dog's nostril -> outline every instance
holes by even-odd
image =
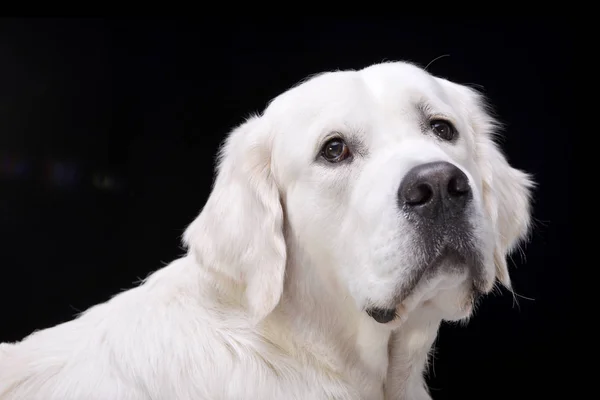
[[[404,193],[405,201],[408,205],[421,205],[426,203],[433,197],[434,193],[433,189],[429,184],[425,183],[420,184],[412,186]]]
[[[450,196],[458,197],[470,193],[470,188],[469,183],[465,175],[461,173],[461,175],[454,177],[449,180],[447,189]]]

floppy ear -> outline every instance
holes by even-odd
[[[230,133],[219,154],[217,168],[217,176],[210,196],[201,212],[184,233],[184,242],[203,268],[210,268],[233,279],[245,288],[245,300],[249,311],[257,321],[267,316],[279,302],[282,293],[286,259],[286,249],[283,233],[283,214],[278,189],[271,174],[271,157],[272,137],[266,123],[260,117],[252,117]]]
[[[491,219],[495,235],[495,243],[494,258],[497,279],[507,288],[511,287],[510,278],[506,258],[526,237],[529,231],[531,219],[531,190],[534,184],[529,175],[510,166],[504,156],[490,137],[479,138],[478,145],[479,163],[482,175],[482,188],[484,205]]]
[[[499,124],[491,115],[487,104],[483,96],[474,90],[462,85],[452,84],[455,90],[459,90],[459,97],[463,110],[470,119],[470,124],[474,132],[476,161],[478,165],[482,180],[482,192],[484,207],[491,220],[495,237],[494,260],[497,279],[509,289],[511,285],[506,259],[509,254],[525,239],[529,231],[531,219],[531,193],[534,183],[529,175],[510,166],[506,158],[499,148],[494,139],[499,129]]]

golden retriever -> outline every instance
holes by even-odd
[[[229,135],[220,155],[215,185],[205,207],[184,233],[188,254],[154,273],[142,284],[92,308],[70,322],[33,333],[20,342],[0,345],[0,400],[157,400],[430,399],[423,376],[429,352],[442,320],[461,320],[471,316],[475,299],[491,291],[496,281],[510,285],[505,257],[529,233],[531,177],[510,166],[492,139],[498,129],[480,94],[467,87],[434,76],[410,63],[391,62],[373,65],[362,70],[329,72],[314,76],[275,98],[261,115],[251,117]]]

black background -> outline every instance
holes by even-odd
[[[564,355],[562,331],[557,328],[556,316],[565,314],[570,294],[567,258],[573,245],[569,219],[570,199],[562,194],[569,185],[572,143],[561,108],[570,96],[564,78],[570,61],[569,35],[549,18],[501,20],[411,17],[331,19],[325,17],[290,21],[278,17],[271,20],[123,19],[2,19],[0,27],[0,341],[16,341],[36,329],[52,326],[136,283],[182,253],[179,236],[207,200],[213,177],[214,154],[225,134],[251,112],[261,111],[269,100],[308,75],[331,69],[357,69],[382,60],[408,60],[424,65],[443,54],[427,70],[459,83],[480,85],[506,126],[502,145],[512,165],[532,173],[539,186],[535,193],[535,230],[523,256],[515,253],[510,266],[518,307],[508,292],[487,297],[467,327],[443,325],[429,381],[434,399],[493,398],[539,398],[551,393],[559,398],[558,388],[569,384],[568,372],[557,366]]]

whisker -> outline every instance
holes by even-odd
[[[436,61],[440,59],[445,57],[449,57],[451,55],[449,54],[445,54],[437,57],[430,61],[424,69],[424,70],[428,71],[426,70]]]

